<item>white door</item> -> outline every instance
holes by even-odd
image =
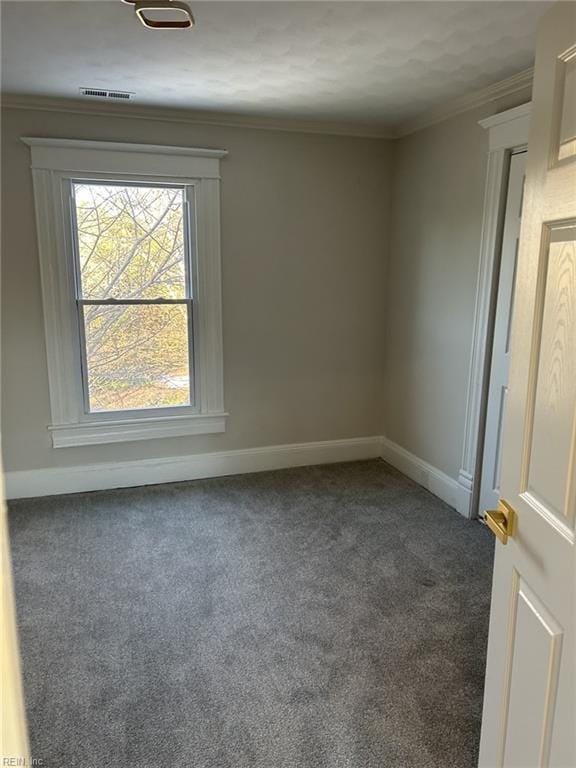
[[[501,495],[517,512],[515,529],[505,545],[497,539],[496,546],[480,758],[480,768],[530,768],[537,766],[568,768],[576,767],[575,642],[576,545],[575,540],[576,488],[576,89],[570,87],[576,69],[576,3],[557,3],[543,19],[539,30],[524,202],[517,270],[511,345],[512,353],[504,430]],[[503,512],[489,517],[494,531],[505,529]]]
[[[15,606],[14,601],[6,508],[5,503],[2,464],[0,459],[0,617],[0,679],[2,683],[2,704],[0,708],[1,725],[0,730],[0,765],[30,766],[27,740],[27,732],[20,672],[20,662],[17,636]]]
[[[479,504],[480,510],[495,508],[500,497],[500,478],[502,446],[503,419],[508,389],[510,354],[510,336],[514,286],[515,280],[526,162],[526,151],[512,154],[510,160],[509,177],[505,211],[493,338],[481,478]]]

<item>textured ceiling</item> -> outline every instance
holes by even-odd
[[[186,31],[150,31],[141,26],[129,5],[117,0],[110,2],[2,2],[2,90],[10,93],[77,98],[80,86],[133,91],[136,104],[227,112],[305,120],[353,122],[392,127],[441,104],[515,74],[532,65],[537,21],[550,3],[529,2],[192,2],[197,27]]]

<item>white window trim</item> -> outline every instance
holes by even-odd
[[[54,448],[221,432],[225,431],[227,413],[224,407],[220,235],[220,161],[228,152],[221,150],[108,142],[23,137],[22,141],[31,148],[31,154],[42,287],[52,424],[48,426]],[[154,180],[160,182],[194,185],[196,218],[197,328],[195,335],[197,374],[194,413],[190,409],[183,415],[180,409],[161,409],[118,414],[85,414],[78,357],[79,343],[72,275],[72,260],[67,203],[62,194],[62,180],[89,174],[127,180]]]

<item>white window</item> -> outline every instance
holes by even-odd
[[[50,427],[54,447],[101,443],[225,431],[223,396],[219,215],[219,163],[224,151],[69,140],[23,138],[31,146],[42,281],[52,419]]]

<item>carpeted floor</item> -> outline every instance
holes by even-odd
[[[42,759],[42,768],[425,768],[473,768],[477,760],[494,539],[480,524],[468,521],[384,463],[376,460],[149,487],[11,502],[10,517],[21,643],[33,757]]]

